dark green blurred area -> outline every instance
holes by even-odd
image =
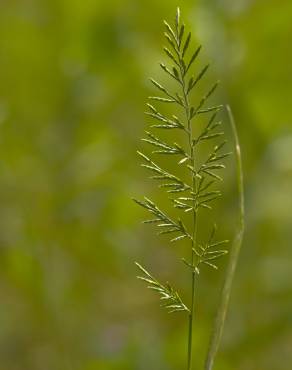
[[[231,104],[238,126],[242,147],[246,185],[247,229],[234,287],[226,328],[215,370],[292,370],[292,266],[291,262],[292,166],[291,94],[292,76],[292,3],[288,0],[265,0],[137,1],[0,0],[0,303],[0,370],[174,370],[185,368],[187,324],[182,314],[169,316],[159,308],[156,298],[136,280],[135,260],[142,262],[159,276],[174,283],[185,297],[189,297],[189,279],[179,259],[185,255],[184,243],[169,247],[165,238],[157,238],[152,229],[139,225],[145,214],[129,198],[147,195],[159,201],[159,193],[140,168],[136,152],[147,121],[143,114],[147,96],[154,93],[147,77],[159,77],[158,63],[162,58],[163,32],[162,19],[172,19],[177,5],[182,7],[183,16],[193,32],[195,41],[204,45],[203,59],[213,62],[209,82],[219,78],[222,82],[215,101]],[[199,287],[194,350],[194,370],[201,369],[222,280],[222,273],[205,271]],[[232,159],[225,175],[225,197],[216,207],[218,224],[224,237],[232,238],[235,226],[237,199],[234,165]],[[210,224],[201,224],[202,232],[208,231]],[[228,122],[225,118],[226,130],[230,136]]]

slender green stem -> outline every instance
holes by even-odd
[[[234,275],[238,260],[243,238],[244,228],[244,195],[243,176],[241,154],[239,140],[234,118],[231,110],[229,106],[227,106],[227,110],[234,138],[235,151],[236,155],[237,175],[237,182],[239,197],[239,212],[238,229],[233,241],[229,261],[225,275],[225,279],[220,297],[220,301],[215,319],[213,331],[205,363],[205,370],[212,370],[214,363],[215,357],[219,347],[222,335],[227,312]]]
[[[192,293],[191,310],[189,316],[189,321],[188,340],[188,362],[187,369],[190,370],[191,370],[192,366],[192,351],[193,327],[194,317],[195,297],[195,274],[193,271],[192,278]]]
[[[191,121],[190,110],[190,106],[185,84],[184,69],[182,63],[182,58],[179,49],[179,60],[181,76],[181,82],[183,93],[185,113],[186,114],[188,139],[189,145],[191,166],[195,169],[195,159],[194,148],[192,142],[193,138]],[[194,322],[195,300],[195,282],[196,274],[194,268],[191,273],[192,273],[191,282],[191,307],[189,315],[188,340],[188,353],[187,370],[191,370],[192,366],[192,360],[193,326]],[[195,266],[195,255],[194,248],[196,247],[197,231],[197,214],[196,203],[194,199],[193,204],[193,228],[191,246],[191,256],[192,266]],[[194,172],[192,175],[192,192],[195,194],[197,190],[196,178]]]
[[[189,316],[189,320],[188,343],[188,365],[187,370],[191,370],[192,366],[192,350],[193,328],[194,319],[195,301],[195,284],[196,274],[194,268],[192,271],[192,277],[191,300],[191,310]],[[195,264],[195,257],[194,248],[196,247],[197,231],[197,212],[193,201],[193,228],[192,243],[192,247],[191,256],[192,266],[196,265]],[[192,191],[196,194],[196,181],[194,173],[192,179]],[[191,150],[191,156],[193,168],[195,168],[195,164],[194,153],[192,144],[190,144],[192,149]],[[192,130],[190,128],[190,134],[190,138],[192,134]]]

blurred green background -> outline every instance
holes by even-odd
[[[165,238],[157,238],[151,228],[139,224],[145,215],[129,198],[146,194],[156,200],[160,197],[155,185],[146,179],[147,174],[140,169],[136,152],[147,121],[143,114],[146,98],[154,92],[147,77],[159,77],[158,62],[163,59],[163,19],[172,19],[177,5],[181,6],[184,19],[191,28],[196,42],[204,44],[203,59],[213,62],[209,82],[219,78],[222,82],[215,102],[231,103],[237,122],[242,146],[246,186],[247,227],[239,267],[237,271],[225,333],[215,370],[292,370],[292,266],[291,262],[292,166],[291,94],[292,76],[292,4],[290,0],[202,0],[193,1],[111,0],[0,0],[0,342],[0,370],[175,370],[185,368],[187,324],[182,314],[169,316],[158,306],[156,297],[136,280],[135,259],[144,264],[160,277],[174,283],[188,302],[189,281],[180,259],[185,251],[181,245],[169,247]],[[197,320],[195,325],[194,368],[201,370],[223,273],[211,272],[202,276],[198,292]],[[223,236],[231,239],[235,226],[237,199],[234,165],[231,159],[225,174],[225,195],[216,208],[218,223]],[[203,231],[210,229],[208,223],[200,225]],[[229,129],[225,118],[227,135]]]

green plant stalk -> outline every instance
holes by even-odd
[[[226,107],[233,134],[234,140],[237,174],[237,184],[239,196],[239,212],[238,229],[233,241],[228,264],[225,275],[225,278],[220,298],[220,302],[218,308],[215,320],[205,364],[205,370],[212,370],[217,352],[219,347],[223,332],[231,291],[234,275],[238,260],[243,238],[245,213],[244,208],[244,194],[243,175],[241,153],[237,130],[234,118],[230,106]]]
[[[191,272],[192,275],[191,280],[191,307],[189,315],[188,340],[188,358],[187,369],[191,370],[192,366],[192,353],[193,331],[194,316],[195,306],[195,282],[196,274],[194,269]],[[190,107],[187,93],[186,92],[185,80],[181,63],[181,56],[180,58],[180,68],[182,79],[182,85],[185,107],[185,112],[187,121],[188,133],[188,138],[190,154],[190,158],[193,168],[195,168],[195,163],[194,148],[192,144],[193,136],[192,131],[192,127],[190,113]],[[197,231],[197,223],[198,213],[195,206],[195,201],[193,201],[193,229],[191,245],[191,263],[194,267],[195,261],[195,257],[194,248],[196,247]],[[192,190],[195,194],[197,190],[195,174],[193,172],[192,177]]]

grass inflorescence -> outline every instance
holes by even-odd
[[[151,120],[150,129],[146,131],[146,137],[142,139],[152,150],[151,154],[138,153],[142,160],[142,166],[151,173],[151,178],[159,182],[159,187],[169,195],[170,201],[177,213],[176,217],[171,216],[153,201],[146,197],[142,200],[134,200],[152,216],[144,223],[156,225],[160,234],[167,234],[172,243],[185,242],[189,244],[189,257],[181,258],[190,275],[190,305],[186,305],[177,290],[168,283],[162,283],[140,264],[136,263],[141,274],[138,278],[147,283],[147,287],[157,292],[164,307],[170,312],[181,312],[187,315],[188,322],[187,349],[187,370],[192,370],[195,299],[196,286],[201,275],[202,265],[218,270],[218,261],[229,252],[226,248],[227,240],[216,240],[217,225],[211,225],[209,238],[203,241],[198,223],[201,210],[206,209],[211,212],[213,204],[222,195],[216,184],[223,181],[221,173],[225,166],[224,160],[232,153],[225,151],[226,142],[222,128],[222,122],[218,120],[218,114],[224,105],[208,105],[210,98],[218,87],[218,81],[211,85],[198,100],[196,91],[209,69],[209,63],[193,75],[195,63],[201,53],[201,45],[192,50],[191,34],[180,20],[180,10],[177,9],[174,26],[164,21],[167,46],[164,50],[170,64],[160,63],[161,71],[176,83],[177,88],[174,92],[154,79],[150,79],[159,94],[149,98],[147,114]],[[244,212],[243,205],[243,188],[240,152],[237,132],[231,112],[228,108],[235,140],[235,150],[238,168],[238,182],[240,194],[240,216],[239,231],[233,242],[220,302],[205,364],[206,370],[211,370],[221,337],[228,304],[233,276],[242,240]],[[170,161],[176,161],[184,174],[183,178],[160,165],[158,157],[167,155]],[[167,141],[162,133],[168,130],[177,130],[184,134],[182,143]],[[171,116],[162,113],[161,104],[171,104],[176,110],[176,114]],[[201,161],[202,146],[214,142],[207,156]],[[193,129],[199,119],[203,117],[204,127]]]

